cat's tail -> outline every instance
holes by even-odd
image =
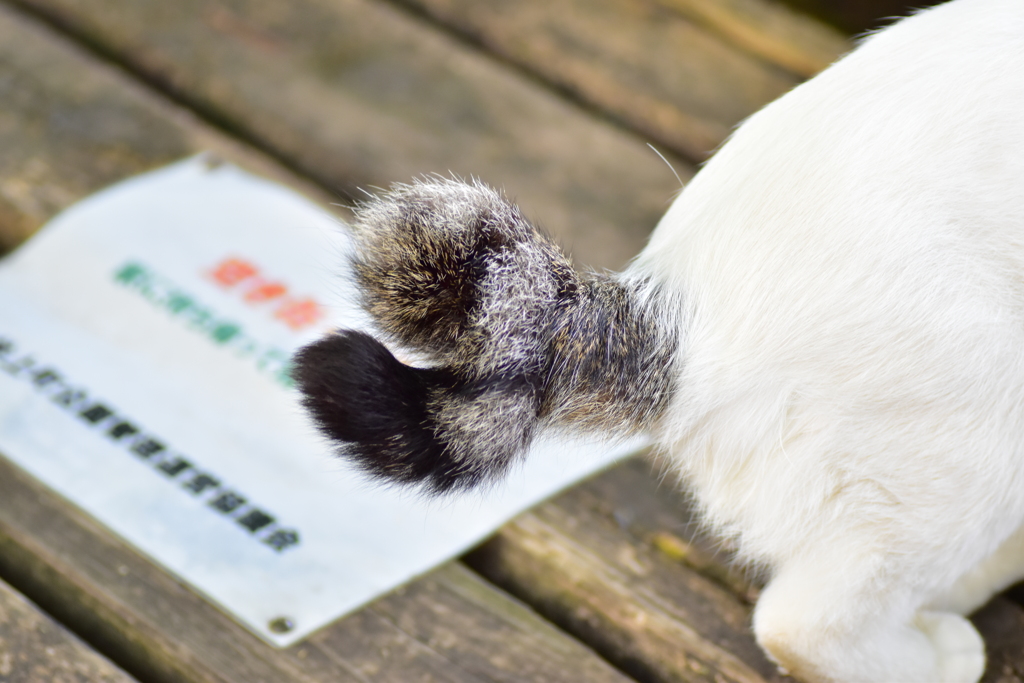
[[[402,483],[421,483],[433,494],[473,485],[500,475],[521,455],[544,423],[632,431],[643,429],[663,411],[670,394],[676,334],[659,324],[654,302],[659,298],[648,284],[576,272],[564,254],[521,215],[520,210],[496,191],[481,184],[434,178],[396,187],[358,207],[353,225],[357,246],[353,266],[365,307],[386,339],[424,354],[431,362],[421,369],[404,364],[373,336],[357,331],[339,331],[302,349],[295,358],[294,375],[308,409],[324,434],[338,443],[340,453],[374,475]]]

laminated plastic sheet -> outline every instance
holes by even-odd
[[[302,412],[287,372],[290,356],[300,346],[337,327],[367,328],[345,268],[346,232],[339,220],[290,190],[234,168],[195,158],[121,183],[71,206],[0,264],[0,452],[216,603],[235,619],[274,645],[286,646],[474,545],[518,512],[637,449],[639,442],[542,441],[506,481],[486,490],[433,501],[404,489],[376,486],[335,458]]]

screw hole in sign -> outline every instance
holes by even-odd
[[[294,621],[288,617],[278,617],[271,620],[268,624],[269,630],[277,634],[283,634],[292,631],[295,627]]]
[[[220,287],[238,292],[246,303],[253,306],[267,306],[271,312],[272,317],[296,332],[301,331],[315,324],[324,318],[324,307],[311,297],[293,295],[286,284],[263,273],[260,268],[248,260],[237,257],[226,257],[206,273]]]

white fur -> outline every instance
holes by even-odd
[[[683,303],[664,314],[683,340],[676,397],[656,432],[679,475],[694,488],[714,526],[737,540],[744,558],[770,566],[773,576],[754,615],[757,639],[780,664],[807,680],[866,681],[977,681],[984,666],[983,645],[964,615],[1024,574],[1024,0],[956,0],[880,31],[840,62],[749,119],[679,196],[626,276],[649,279]]]

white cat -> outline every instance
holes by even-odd
[[[1024,575],[1024,3],[1020,0],[953,0],[872,35],[853,53],[749,119],[680,194],[639,257],[620,275],[581,274],[499,194],[479,185],[433,180],[398,187],[361,208],[354,226],[361,249],[354,267],[381,333],[434,359],[428,369],[403,366],[378,341],[361,333],[341,331],[301,351],[295,371],[309,408],[343,453],[374,474],[444,492],[498,475],[544,426],[650,432],[718,530],[736,539],[743,557],[768,566],[773,573],[753,616],[757,640],[778,663],[803,680],[977,682],[984,670],[983,640],[963,616]]]

